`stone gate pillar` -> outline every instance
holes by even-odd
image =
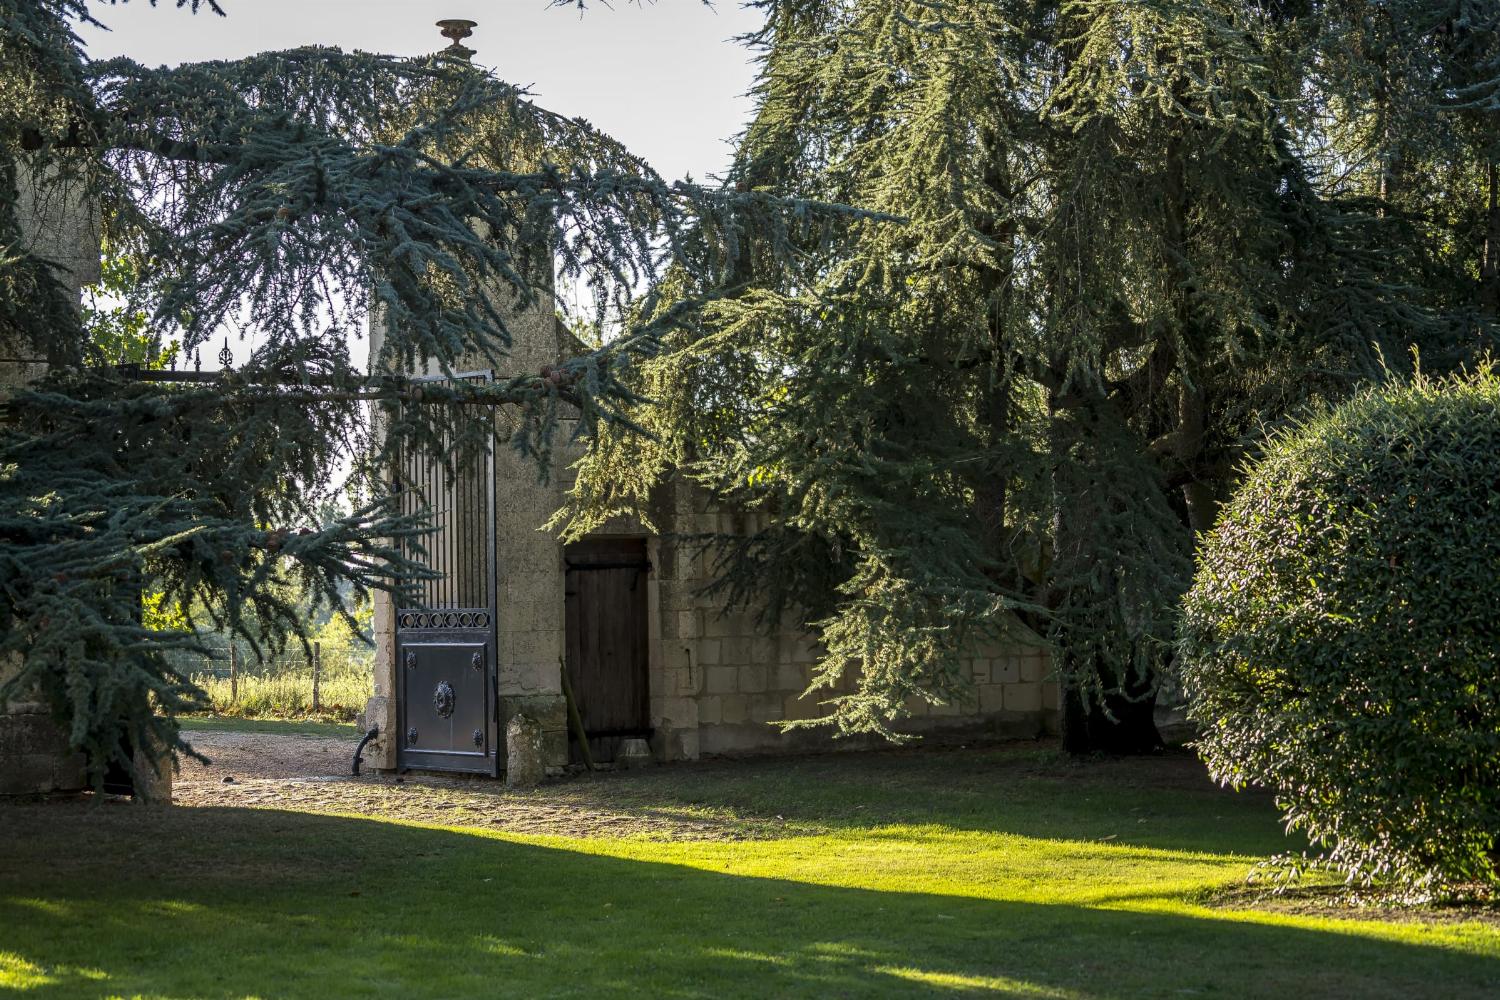
[[[100,278],[100,233],[97,209],[79,180],[62,178],[53,168],[28,169],[25,164],[17,164],[18,218],[27,252],[60,265],[62,278],[78,300],[82,287]],[[83,755],[70,751],[64,734],[54,721],[47,704],[24,696],[0,706],[0,794],[33,793],[80,789],[87,786]],[[0,356],[21,361],[0,361],[0,400],[12,388],[25,385],[43,376],[47,366],[39,360],[27,362],[32,352],[28,345],[0,342]],[[19,671],[19,663],[0,661],[0,684]]]
[[[565,485],[561,467],[554,467],[544,483],[534,459],[518,455],[510,439],[519,428],[520,412],[514,407],[496,407],[494,516],[497,556],[497,592],[498,733],[505,734],[510,718],[521,713],[541,724],[544,765],[550,773],[558,773],[567,763],[567,725],[560,673],[565,639],[562,546],[554,536],[539,529],[562,504]],[[372,767],[389,770],[396,766],[397,689],[395,610],[388,594],[374,595],[374,696],[366,706],[365,725],[379,727],[382,735],[368,747],[366,758]],[[555,316],[548,282],[534,305],[501,307],[512,336],[512,346],[496,379],[537,372],[571,354],[570,339]],[[371,357],[377,358],[385,335],[379,319],[371,322]],[[455,370],[488,368],[487,362],[461,361]],[[507,747],[496,747],[501,760],[506,760]]]

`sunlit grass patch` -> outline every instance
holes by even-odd
[[[107,974],[99,969],[72,966],[44,967],[28,960],[12,952],[0,951],[0,989],[22,992],[55,986],[66,981],[81,981],[98,983],[107,979]]]
[[[0,986],[15,990],[26,990],[54,982],[53,978],[46,975],[42,967],[11,952],[0,952]]]
[[[267,808],[84,809],[71,806],[10,806],[0,818],[0,936],[20,975],[47,976],[72,965],[107,971],[111,994],[158,996],[458,997],[471,996],[874,997],[972,995],[1069,1000],[1190,995],[1237,997],[1490,997],[1500,989],[1500,934],[1495,923],[1339,918],[1204,905],[1213,892],[1241,883],[1254,860],[1288,846],[1266,800],[1221,792],[1169,760],[1076,765],[1001,751],[950,755],[870,755],[673,768],[551,787],[513,797],[560,814],[608,800],[622,819],[684,810],[713,812],[735,836],[695,840],[616,835],[604,824],[570,836],[481,829],[483,810],[444,825]],[[70,978],[33,989],[92,996]]]

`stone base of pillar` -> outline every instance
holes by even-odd
[[[538,721],[524,714],[518,713],[510,718],[506,728],[507,763],[506,770],[506,785],[515,788],[530,788],[539,785],[545,774],[546,769],[543,753],[542,727]]]
[[[138,801],[155,805],[171,805],[175,764],[172,755],[158,744],[150,748],[137,751],[133,763],[133,774],[134,798]],[[151,757],[155,758],[155,768]]]
[[[19,702],[0,711],[0,794],[39,794],[81,790],[89,787],[83,754],[70,751],[66,738],[45,705]]]
[[[379,771],[391,771],[396,769],[396,715],[394,701],[386,696],[377,695],[368,699],[365,709],[360,718],[361,736],[372,727],[378,727],[379,735],[367,745],[362,754],[364,767]]]
[[[501,695],[500,718],[507,720],[518,714],[524,714],[538,723],[541,731],[543,765],[548,775],[556,776],[565,773],[568,762],[568,736],[566,702],[563,696],[559,694]]]

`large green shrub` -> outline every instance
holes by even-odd
[[[1202,548],[1196,581],[1186,599],[1180,651],[1190,715],[1203,728],[1199,748],[1215,778],[1232,785],[1257,784],[1273,789],[1287,821],[1327,851],[1322,861],[1361,883],[1380,883],[1416,896],[1496,882],[1500,809],[1500,381],[1488,368],[1471,377],[1371,391],[1271,442]]]

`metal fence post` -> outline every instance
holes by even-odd
[[[320,710],[320,679],[321,657],[321,643],[316,640],[313,644],[312,675],[312,709],[315,713]]]
[[[236,648],[231,640],[229,647],[229,669],[231,689],[231,704],[237,704],[237,685],[238,677]]]

